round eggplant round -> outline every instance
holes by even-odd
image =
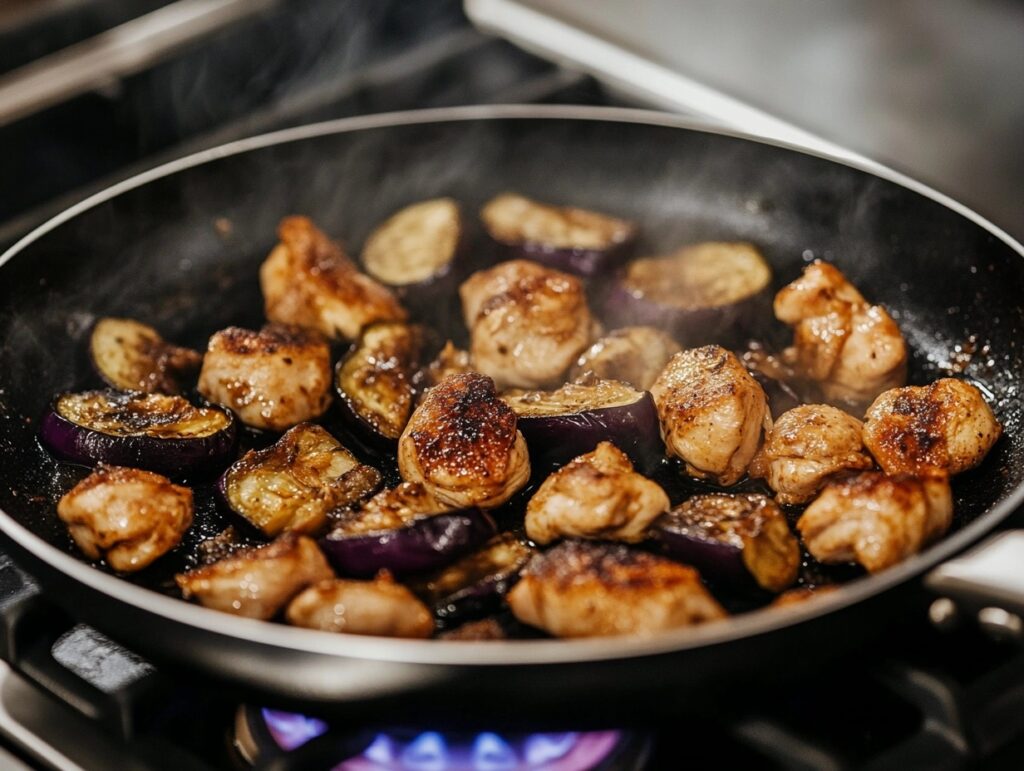
[[[516,194],[504,193],[489,201],[481,212],[481,218],[488,234],[502,252],[502,259],[524,258],[586,278],[607,274],[625,260],[635,239],[636,227],[628,221],[593,211],[572,207],[560,207],[540,203]]]
[[[604,306],[606,320],[617,326],[638,325],[656,326],[669,332],[684,348],[713,343],[729,346],[745,341],[771,318],[771,269],[758,251],[750,244],[709,242],[686,247],[667,257],[643,258],[630,262],[606,294]]]
[[[692,497],[658,519],[652,527],[652,534],[671,556],[695,567],[706,577],[739,588],[748,588],[755,584],[761,588],[776,593],[788,587],[796,580],[800,559],[799,547],[783,513],[772,499],[756,494],[709,494]]]
[[[425,331],[421,327],[397,322],[383,322],[368,327],[346,357],[338,363],[335,373],[335,388],[338,394],[340,413],[347,426],[370,447],[377,450],[388,450],[394,448],[415,406],[415,376],[419,368],[426,341]]]
[[[362,253],[362,262],[367,273],[390,288],[414,315],[439,323],[451,315],[444,300],[455,293],[462,273],[466,247],[465,229],[459,205],[452,198],[436,198],[412,204],[398,211],[376,228],[366,240]]]
[[[518,415],[517,426],[527,442],[532,467],[535,473],[546,474],[561,467],[574,458],[591,451],[602,441],[610,441],[627,454],[637,469],[648,470],[654,467],[664,455],[656,406],[650,392],[635,389],[622,381],[592,380],[567,384],[554,391],[511,392],[501,397]]]
[[[478,550],[464,556],[448,566],[413,585],[414,592],[433,608],[434,615],[447,627],[487,615],[499,609],[501,599],[515,583],[520,571],[536,551],[511,533],[505,533],[494,538]]]
[[[87,465],[106,464],[144,469],[171,476],[190,476],[211,477],[221,472],[234,458],[237,440],[236,422],[230,412],[212,407],[196,407],[181,397],[113,391],[89,391],[58,396],[41,420],[39,434],[41,442],[56,456],[62,459]]]
[[[93,327],[89,347],[92,363],[100,377],[113,388],[150,393],[179,394],[182,389],[183,381],[197,373],[203,358],[199,352],[167,343],[155,329],[132,319],[101,318]]]
[[[399,576],[427,572],[444,566],[484,543],[496,533],[496,526],[490,516],[477,508],[414,516],[398,527],[382,530],[363,528],[359,515],[334,529],[320,540],[321,548],[339,574],[359,578],[371,577],[383,569]]]

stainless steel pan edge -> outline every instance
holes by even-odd
[[[154,614],[210,634],[289,651],[370,661],[459,667],[537,665],[631,659],[705,647],[778,631],[850,606],[894,588],[972,545],[1024,502],[1024,488],[1017,488],[988,512],[924,552],[885,572],[847,584],[842,591],[796,606],[740,616],[723,623],[682,630],[647,639],[613,638],[571,641],[450,642],[416,641],[333,635],[234,617],[182,602],[130,584],[99,571],[52,547],[0,510],[0,529],[19,549],[92,590],[114,598],[146,614]],[[873,174],[936,201],[987,230],[1023,257],[1024,247],[986,219],[944,195],[879,164],[867,161],[855,161],[662,113],[609,108],[518,105],[425,110],[352,118],[306,126],[243,140],[185,157],[124,181],[76,205],[34,230],[0,257],[0,267],[14,258],[31,242],[88,209],[147,182],[214,159],[272,145],[328,134],[407,124],[509,118],[589,120],[634,123],[704,131],[799,151]],[[989,583],[1002,588],[992,599],[1006,598],[1006,586],[1016,584],[1015,596],[1024,607],[1024,576],[1001,575]],[[943,591],[951,589],[941,568],[929,583]],[[984,595],[986,583],[977,579],[971,588],[976,597]]]

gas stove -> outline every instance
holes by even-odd
[[[58,609],[26,574],[0,554],[0,767],[62,769],[323,769],[441,771],[445,769],[574,771],[578,769],[741,768],[966,768],[982,761],[994,768],[1019,768],[1024,754],[1024,652],[1013,642],[991,639],[973,626],[940,632],[922,616],[911,632],[769,691],[744,693],[709,712],[699,704],[675,704],[659,724],[633,724],[610,705],[603,725],[534,726],[533,732],[474,723],[470,704],[465,715],[426,716],[420,725],[358,725],[298,712],[290,705],[201,680],[192,673],[147,661]],[[0,184],[0,245],[5,245],[72,201],[159,162],[240,137],[309,122],[364,113],[469,103],[544,102],[623,105],[629,97],[611,94],[595,81],[474,31],[453,0],[432,3],[308,0],[243,4],[199,1],[132,3],[109,0],[24,0],[0,13],[0,108],[28,67],[58,64],[71,45],[82,55],[126,33],[162,35],[185,10],[206,20],[149,51],[147,60],[122,70],[102,56],[105,78],[83,78],[78,88],[29,107],[18,119],[0,117],[0,142],[25,150],[8,156]],[[16,57],[15,51],[29,52],[35,63]]]

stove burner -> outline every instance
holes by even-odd
[[[646,754],[646,742],[627,732],[613,730],[580,732],[444,732],[390,728],[376,732],[360,754],[335,760],[332,771],[581,771],[585,769],[633,768]],[[242,706],[236,718],[236,745],[244,759],[254,765],[263,764],[269,757],[294,754],[321,737],[328,739],[333,729],[327,722],[300,714],[262,708],[256,709]]]

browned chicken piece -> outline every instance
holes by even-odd
[[[902,475],[891,478],[880,472],[862,472],[849,478],[830,482],[815,501],[808,506],[797,525],[806,546],[814,557],[824,563],[858,562],[870,572],[876,572],[899,562],[914,554],[946,532],[952,521],[952,495],[945,472],[935,471],[916,477]]]
[[[100,466],[60,499],[57,509],[59,518],[65,522],[75,543],[91,559],[104,558],[113,569],[120,572],[132,572],[142,569],[178,545],[193,519],[193,497],[190,489],[172,484],[170,480],[156,473],[126,467]]]
[[[771,603],[771,607],[786,607],[803,604],[805,602],[814,598],[831,594],[838,590],[839,586],[832,584],[833,585],[814,586],[816,587],[803,586],[788,590],[775,598]]]
[[[320,415],[329,407],[331,396],[330,348],[319,334],[298,327],[270,324],[258,332],[232,326],[214,334],[210,339],[200,375],[198,389],[203,396],[234,411],[245,424],[257,428],[280,431]]]
[[[283,219],[278,228],[280,242],[272,251],[260,268],[260,283],[264,298],[267,318],[273,321],[312,328],[331,338],[355,339],[364,327],[376,321],[404,321],[408,315],[390,291],[372,278],[360,272],[338,243],[331,240],[306,217],[294,216]]]
[[[907,352],[905,342],[897,325],[883,307],[869,304],[837,268],[827,263],[816,261],[807,267],[802,276],[777,294],[774,305],[776,317],[794,327],[794,345],[786,353],[787,358],[796,364],[805,376],[818,382],[826,399],[834,404],[859,410],[886,389],[902,385],[906,381]]]
[[[488,269],[475,272],[459,286],[459,291],[465,325],[471,330],[484,306],[491,297],[504,294],[522,283],[528,283],[545,277],[552,271],[538,263],[523,259],[516,259],[503,262]]]
[[[409,638],[428,638],[433,633],[434,625],[431,613],[407,588],[393,581],[385,572],[371,581],[333,579],[320,582],[304,590],[290,602],[286,612],[287,620],[291,625],[331,632]]]
[[[335,508],[352,504],[371,494],[380,485],[381,475],[376,469],[362,464],[324,428],[313,424],[300,424],[287,432],[270,447],[248,452],[228,470],[223,479],[223,491],[230,503],[251,524],[271,538],[286,530],[303,533],[316,533],[326,524],[328,512]]]
[[[506,501],[527,482],[531,470],[525,440],[516,427],[517,417],[513,410],[496,396],[493,380],[476,372],[449,376],[429,391],[410,419],[398,444],[398,464],[403,480],[422,483],[428,492],[443,503],[454,508],[471,507],[492,508]]]
[[[526,532],[530,539],[542,545],[563,537],[597,538],[635,543],[644,539],[651,522],[670,507],[669,498],[659,485],[636,472],[628,457],[610,442],[601,442],[596,449],[576,458],[546,479],[528,503],[525,519]]]
[[[520,580],[506,598],[515,616],[521,621],[560,637],[585,637],[619,635],[643,636],[726,617],[725,611],[704,587],[696,570],[682,564],[619,544],[572,540],[564,542],[532,559]]]
[[[578,359],[569,375],[571,381],[591,372],[601,379],[624,381],[641,390],[649,390],[672,356],[682,350],[675,340],[661,330],[648,326],[633,326],[614,330],[591,345]]]
[[[777,501],[782,504],[799,504],[810,500],[820,489],[827,477],[841,470],[863,470],[871,468],[875,465],[863,446],[861,422],[843,411],[827,405],[801,405],[782,414],[766,434],[764,443],[750,466],[750,476],[764,478],[777,495]]]
[[[596,323],[590,313],[582,282],[574,276],[538,266],[523,260],[513,260],[473,275],[459,288],[471,336],[470,351],[474,368],[493,378],[499,387],[539,388],[558,384],[564,374],[590,342],[596,329]]]
[[[1002,428],[978,387],[961,380],[945,378],[926,386],[910,386],[889,390],[879,396],[867,411],[864,427],[864,443],[886,473],[918,473],[927,469],[942,469],[953,475],[978,466],[1002,433]]]
[[[658,410],[663,437],[670,454],[683,460],[687,473],[698,478],[710,479],[722,485],[732,485],[742,478],[758,448],[762,430],[772,427],[765,392],[739,360],[730,352],[718,346],[711,345],[684,351],[674,356],[651,389]]]
[[[206,607],[249,618],[270,619],[307,586],[334,578],[334,574],[315,541],[307,536],[287,532],[269,544],[258,548],[242,549],[221,560],[175,576],[176,581],[185,599],[194,599]]]

